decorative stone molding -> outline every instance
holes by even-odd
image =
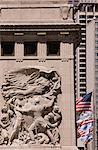
[[[16,59],[16,62],[23,62],[23,59]]]
[[[41,58],[40,57],[39,62],[45,62],[47,60],[45,58]]]

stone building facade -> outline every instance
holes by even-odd
[[[80,26],[74,23],[73,20],[72,7],[68,5],[66,0],[39,0],[17,0],[19,1],[11,0],[6,1],[2,0],[0,2],[0,70],[0,84],[1,88],[0,97],[1,118],[0,119],[0,149],[4,149],[7,148],[8,150],[13,149],[32,149],[37,150],[42,149],[68,150],[77,149],[76,144],[75,117],[74,88],[74,55],[73,46],[77,47],[79,43],[80,39]]]

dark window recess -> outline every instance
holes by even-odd
[[[80,92],[86,92],[86,89],[80,89]]]
[[[98,74],[98,71],[95,71],[95,74]]]
[[[98,4],[96,4],[95,7],[95,11],[98,12]]]
[[[86,72],[86,69],[80,69],[80,72]]]
[[[86,62],[86,59],[80,59],[80,62]]]
[[[37,42],[25,42],[24,45],[24,56],[37,56]]]
[[[79,150],[84,150],[84,147],[78,147]]]
[[[80,20],[80,23],[86,23],[86,20]]]
[[[92,5],[88,5],[87,10],[89,12],[93,12],[93,6]]]
[[[80,67],[86,67],[86,64],[80,64]]]
[[[86,89],[86,84],[80,84],[80,87],[85,87]]]
[[[84,12],[86,7],[85,4],[81,6],[80,9],[81,12]]]
[[[86,54],[81,54],[78,56],[82,57],[86,57]]]
[[[94,16],[91,15],[87,16],[87,19],[92,19],[93,17]]]
[[[98,40],[96,40],[96,44],[98,44]]]
[[[80,79],[80,82],[86,82],[86,79]]]
[[[87,51],[85,49],[81,49],[80,52],[81,53],[85,53]]]
[[[86,33],[86,30],[82,30],[82,33]],[[82,26],[83,26],[83,25],[82,24]]]
[[[80,37],[85,38],[86,38],[86,35],[83,35]],[[83,29],[83,31],[84,31],[84,30]]]
[[[98,59],[96,59],[96,62],[98,62]]]
[[[96,65],[95,68],[98,69],[98,65]]]
[[[95,49],[98,50],[98,46],[96,46]]]
[[[94,35],[97,37],[95,38],[98,38],[98,34]]]
[[[59,56],[60,54],[60,42],[54,41],[50,41],[52,42],[47,42],[47,55],[50,56],[48,55],[53,56]]]
[[[86,77],[86,74],[80,74],[80,77]]]
[[[96,87],[98,88],[98,83],[96,83]]]
[[[80,15],[79,18],[85,18],[87,16],[85,15]]]
[[[14,47],[15,43],[13,42],[1,42],[1,56],[14,56]]]

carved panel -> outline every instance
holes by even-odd
[[[37,67],[28,67],[17,69],[19,70],[9,71],[4,77],[4,82],[1,89],[2,95],[4,99],[5,103],[1,110],[0,125],[0,145],[6,145],[37,144],[46,144],[55,145],[59,144],[60,140],[59,125],[61,124],[62,116],[60,110],[59,111],[58,100],[59,100],[58,95],[61,94],[61,82],[60,77],[56,71],[52,70],[47,70],[46,68],[35,66]]]

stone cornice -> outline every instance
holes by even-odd
[[[37,7],[59,7],[63,5],[64,6],[68,6],[66,7],[70,6],[67,1],[68,0],[0,0],[0,7],[3,8],[25,8],[23,7],[27,8],[31,8],[32,6],[32,8]]]
[[[0,4],[0,9],[9,9],[7,8],[12,9],[14,9],[12,8],[17,9],[24,9],[37,8],[58,8],[63,6],[64,7],[73,7],[73,5],[65,4],[44,4],[46,3],[42,4],[38,5],[40,4],[19,4],[21,5],[17,4]]]
[[[44,23],[38,22],[40,23],[36,22],[38,23],[31,23],[31,24],[29,23],[25,24],[27,23],[23,23],[21,22],[20,24],[16,22],[17,23],[8,23],[8,22],[4,24],[4,22],[2,23],[0,23],[0,31],[80,31],[80,25],[75,23],[67,23],[69,22],[64,23],[58,22],[60,23],[54,22],[56,23]]]

